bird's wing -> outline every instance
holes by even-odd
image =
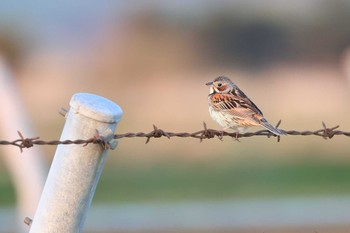
[[[212,107],[218,111],[223,111],[234,116],[235,117],[245,119],[249,121],[253,121],[254,125],[259,122],[264,117],[262,113],[257,107],[244,93],[239,90],[235,90],[239,93],[220,94],[216,93],[211,96]]]

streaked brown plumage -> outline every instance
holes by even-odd
[[[212,118],[225,130],[230,128],[242,133],[244,129],[253,126],[261,126],[265,128],[275,135],[283,135],[287,134],[284,131],[277,129],[273,126],[264,118],[263,114],[255,104],[227,77],[221,76],[213,81],[205,84],[210,87],[210,92],[208,97],[209,107],[209,111]]]

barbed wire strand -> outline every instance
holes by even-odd
[[[147,133],[141,132],[134,133],[114,134],[112,139],[133,138],[146,138],[146,144],[149,143],[151,138],[157,138],[166,137],[169,139],[173,137],[188,138],[193,138],[198,139],[201,141],[205,139],[211,139],[216,137],[221,140],[227,136],[239,141],[239,138],[258,136],[264,136],[276,138],[279,143],[281,136],[277,136],[267,130],[262,130],[254,132],[249,132],[241,134],[239,133],[231,133],[224,131],[207,128],[206,123],[203,122],[204,129],[192,133],[186,132],[168,132],[158,128],[157,126],[153,125],[153,130]],[[40,140],[40,137],[25,138],[20,131],[17,131],[19,138],[12,141],[0,140],[0,145],[9,145],[18,147],[22,153],[24,148],[29,148],[35,145],[69,145],[73,144],[85,146],[89,144],[101,144],[104,148],[108,148],[108,141],[102,136],[97,133],[93,137],[88,139],[64,140]],[[328,128],[324,122],[322,122],[323,129],[313,131],[307,130],[303,131],[289,130],[283,130],[287,135],[296,136],[317,136],[322,137],[325,139],[331,139],[335,136],[345,136],[350,137],[350,132],[345,132],[338,129],[340,125]],[[277,129],[282,122],[279,121],[276,126]]]

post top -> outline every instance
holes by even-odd
[[[86,93],[77,93],[72,96],[70,101],[70,105],[73,110],[77,113],[79,113],[85,116],[101,122],[111,123],[115,123],[119,122],[122,116],[123,112],[121,108],[116,104],[112,101],[103,97],[94,94]]]

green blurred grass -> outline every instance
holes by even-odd
[[[106,170],[102,176],[95,197],[95,201],[102,202],[123,202],[146,201],[165,201],[210,199],[220,199],[242,197],[263,197],[307,195],[345,195],[350,194],[350,163],[323,162],[313,163],[302,161],[290,163],[276,163],[272,161],[238,161],[218,164],[176,163],[159,164],[147,167],[128,167],[118,166]]]
[[[15,200],[15,191],[11,182],[9,174],[3,169],[1,169],[0,172],[0,206],[3,205],[5,205],[14,204]]]
[[[224,163],[200,162],[163,162],[146,166],[121,164],[108,164],[102,175],[93,201],[106,203],[113,202],[128,202],[161,201],[168,202],[182,200],[219,200],[233,198],[298,196],[325,195],[350,195],[350,162],[334,162],[326,161],[322,162],[308,161],[286,162],[278,162],[260,159],[252,160],[244,160],[237,161],[228,161]],[[6,173],[0,172],[0,205],[11,205],[15,203],[15,197],[13,188],[10,182],[10,178]]]

